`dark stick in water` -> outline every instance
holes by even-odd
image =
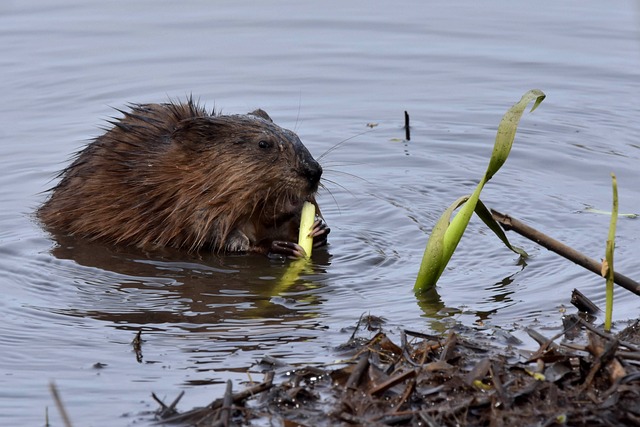
[[[405,131],[405,139],[408,141],[410,141],[410,122],[409,115],[407,111],[404,111],[404,117],[405,123],[404,127]]]
[[[587,313],[591,315],[596,315],[600,310],[595,304],[577,289],[573,289],[571,297],[571,303],[579,310],[583,312]]]

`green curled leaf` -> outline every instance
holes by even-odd
[[[522,97],[521,100],[512,106],[505,114],[499,124],[494,147],[489,165],[485,174],[485,181],[489,181],[505,162],[511,150],[519,122],[527,106],[530,102],[536,100],[530,112],[533,112],[547,96],[541,91],[537,89],[527,91]]]
[[[490,162],[485,173],[472,195],[462,197],[452,204],[443,214],[434,228],[427,244],[414,287],[414,293],[423,292],[434,286],[448,263],[461,239],[463,234],[478,203],[480,194],[486,182],[490,180],[505,162],[510,152],[520,119],[529,103],[536,100],[531,110],[535,110],[546,96],[542,91],[535,89],[527,92],[522,96],[521,100],[512,106],[504,115],[499,125]],[[490,227],[508,247],[518,253],[516,249],[509,244],[506,237],[502,238],[491,224]],[[452,212],[462,205],[462,207],[451,221]],[[481,210],[488,211],[482,205]]]
[[[467,201],[470,196],[464,196],[455,201],[452,205],[447,208],[433,228],[426,247],[420,267],[417,280],[414,289],[415,293],[423,289],[418,284],[431,283],[435,284],[442,273],[450,257],[445,259],[445,248],[444,244],[445,238],[445,234],[448,230],[451,217],[456,209]]]

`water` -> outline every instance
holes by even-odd
[[[148,424],[152,391],[169,400],[186,388],[181,410],[207,403],[219,395],[227,378],[238,388],[250,378],[261,379],[253,362],[267,354],[295,363],[330,361],[338,357],[332,348],[348,339],[347,328],[364,312],[386,317],[388,328],[437,329],[454,321],[469,325],[483,324],[517,331],[519,324],[555,329],[573,288],[579,288],[599,304],[603,303],[602,280],[514,235],[511,239],[532,254],[525,268],[475,220],[438,287],[439,300],[429,306],[417,304],[411,290],[430,228],[449,203],[472,190],[486,167],[497,125],[504,111],[530,88],[542,88],[549,96],[534,114],[525,114],[510,160],[483,192],[484,201],[596,258],[602,257],[609,217],[585,212],[586,207],[610,210],[610,171],[618,174],[621,212],[640,213],[639,131],[640,19],[636,2],[583,1],[520,3],[499,2],[409,2],[374,5],[359,1],[348,2],[243,4],[236,2],[95,2],[61,1],[4,1],[0,7],[0,71],[2,90],[0,141],[0,267],[2,287],[0,341],[0,419],[2,425],[44,425],[47,406],[52,425],[62,425],[47,388],[50,380],[56,381],[72,419],[83,426]],[[316,253],[314,271],[284,290],[277,287],[286,265],[258,257],[141,256],[133,251],[54,238],[43,231],[32,215],[72,153],[99,134],[102,123],[128,102],[156,102],[190,95],[231,114],[263,108],[281,125],[295,130],[316,157],[342,141],[350,139],[323,159],[327,188],[318,199],[332,230],[328,251]],[[638,278],[640,221],[619,219],[616,266],[623,273]],[[638,317],[638,298],[625,291],[616,291],[615,319]],[[137,360],[130,341],[143,329],[142,361]],[[412,141],[402,141],[405,109],[412,118]]]

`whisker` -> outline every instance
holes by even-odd
[[[339,215],[341,215],[341,210],[337,201],[337,200],[334,195],[329,188],[322,184],[320,184],[320,187],[324,190],[331,196],[338,211]],[[338,184],[331,181],[328,181],[342,188],[346,191],[350,193],[351,192],[347,189]]]
[[[325,179],[325,181],[330,183],[330,184],[334,185],[347,192],[353,197],[356,198],[358,198],[358,196],[346,187],[336,182],[331,180]],[[322,185],[322,188],[328,191],[331,191],[324,185]]]
[[[369,184],[371,184],[371,182],[370,181],[366,179],[351,173],[333,169],[325,169],[326,172],[334,174],[338,174],[361,180]],[[326,180],[328,179],[324,178],[322,179]]]
[[[367,165],[367,163],[363,162],[344,162],[334,161],[330,161],[328,162],[323,162],[322,166],[324,169],[327,165],[329,167],[338,166],[338,167],[345,166],[360,166]]]
[[[298,109],[295,123],[294,128],[294,132],[297,133],[299,122],[300,115],[301,109],[301,89],[299,93],[299,98]]]
[[[366,134],[374,131],[374,129],[371,129],[354,135],[336,144],[327,150],[316,159],[319,161],[323,159],[323,158],[344,144],[349,141],[355,138]]]

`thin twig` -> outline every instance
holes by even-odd
[[[49,387],[57,408],[63,420],[65,427],[72,427],[72,424],[64,406],[61,399],[56,386],[54,382],[50,382]]]
[[[201,415],[209,416],[210,412],[218,410],[223,407],[224,399],[217,398],[206,407],[202,408],[198,408],[163,419],[155,423],[155,425],[173,423],[185,422]],[[232,394],[232,402],[235,404],[239,404],[243,401],[253,396],[269,389],[273,386],[273,373],[270,371],[265,374],[264,381],[252,387],[243,390],[237,393]]]
[[[518,220],[491,209],[493,219],[497,221],[505,230],[512,230],[521,235],[562,256],[596,274],[601,276],[602,267],[601,263],[548,236],[532,228]],[[640,283],[639,283],[615,271],[614,276],[614,282],[620,286],[640,296]]]
[[[227,380],[225,395],[224,394],[222,409],[221,407],[220,412],[219,419],[224,427],[228,427],[229,425],[233,401],[232,388],[232,384],[231,380]]]

